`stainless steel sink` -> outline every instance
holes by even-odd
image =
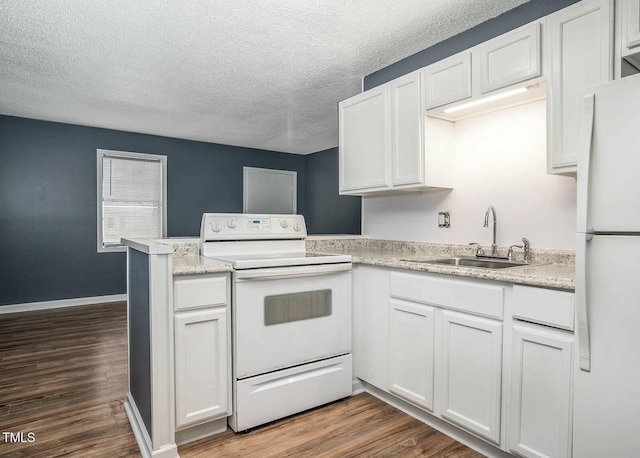
[[[493,269],[500,269],[521,266],[528,265],[522,262],[494,259],[485,259],[469,257],[455,257],[453,258],[448,258],[431,260],[419,259],[401,259],[401,261],[431,264],[448,265],[466,267],[473,267]]]

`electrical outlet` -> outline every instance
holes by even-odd
[[[443,228],[449,228],[450,226],[450,212],[448,211],[440,211],[438,214],[438,227]]]

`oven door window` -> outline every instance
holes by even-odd
[[[265,326],[274,325],[298,321],[318,318],[330,316],[332,313],[332,292],[329,288],[325,290],[267,296],[264,299],[264,316]]]

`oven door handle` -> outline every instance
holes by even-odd
[[[234,271],[235,280],[239,282],[257,280],[274,280],[313,276],[327,275],[341,272],[352,271],[352,263],[337,263],[335,264],[329,264],[309,266],[255,269]]]

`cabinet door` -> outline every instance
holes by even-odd
[[[611,0],[584,0],[547,17],[548,43],[547,51],[551,59],[550,84],[547,85],[547,121],[549,165],[549,172],[574,172],[577,161],[577,151],[579,139],[579,92],[585,89],[612,80],[612,50],[613,46],[612,31],[612,11]]]
[[[424,138],[425,124],[421,93],[421,72],[414,73],[398,78],[390,83],[391,91],[392,135],[392,186],[422,184],[424,171]]]
[[[501,322],[454,312],[443,311],[442,346],[442,417],[498,445],[500,441],[502,326]]]
[[[390,304],[390,321],[389,344],[390,380],[389,391],[422,408],[433,411],[434,355],[435,309],[429,306],[395,299],[391,299]]]
[[[364,92],[344,101],[339,103],[339,155],[340,177],[340,192],[344,192],[388,187],[389,181],[389,164],[391,145],[389,111],[389,85],[384,85]]]
[[[385,391],[389,390],[389,359],[388,355],[389,327],[389,273],[387,269],[359,265],[354,267],[352,276],[353,280],[353,345],[352,350],[353,358],[354,376]]]
[[[571,389],[573,334],[532,325],[518,324],[513,327],[511,374],[511,397],[508,416],[509,432],[508,444],[511,451],[525,457],[571,457]]]
[[[465,99],[471,97],[471,51],[465,51],[428,66],[424,70],[426,106],[427,109],[438,107]]]
[[[228,351],[227,316],[226,307],[196,311],[177,313],[175,317],[175,360],[176,382],[176,428],[205,420],[230,414]]]
[[[623,42],[624,54],[639,51],[636,49],[632,49],[640,46],[640,0],[623,0],[621,5],[622,9],[622,15],[621,19],[623,22],[621,26],[624,32],[622,38]]]
[[[480,82],[481,92],[485,93],[536,77],[541,74],[540,29],[540,23],[536,22],[484,43],[478,49],[480,72]]]

